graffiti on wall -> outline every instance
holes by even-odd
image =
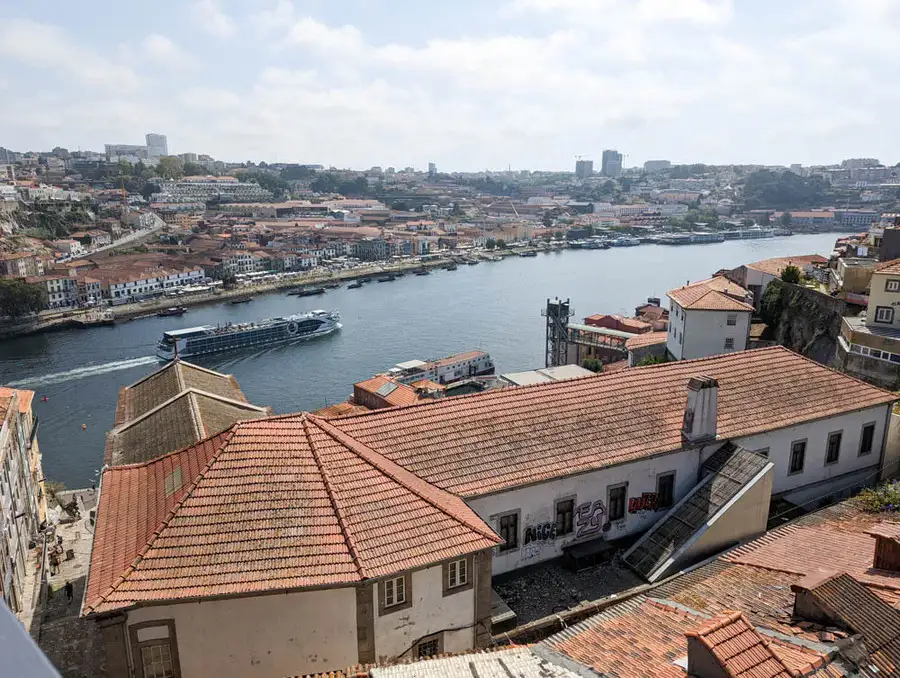
[[[635,513],[647,511],[655,511],[658,507],[658,494],[654,492],[647,492],[638,497],[629,498],[628,505],[628,513]]]
[[[538,525],[530,526],[526,526],[524,534],[524,544],[528,544],[537,541],[546,541],[555,539],[557,535],[557,527],[555,523],[546,522]]]
[[[608,528],[605,519],[607,512],[602,500],[597,500],[593,502],[586,502],[575,508],[576,538],[580,538],[592,536],[598,534]]]

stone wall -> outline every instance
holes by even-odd
[[[768,286],[762,300],[760,314],[769,326],[763,339],[771,340],[824,365],[833,365],[838,338],[840,334],[842,317],[848,313],[846,302],[818,291],[774,279]]]

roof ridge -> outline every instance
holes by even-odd
[[[173,360],[151,372],[150,374],[146,375],[134,383],[122,388],[130,389],[136,387],[136,386],[145,382],[155,376],[163,372],[168,369],[172,368],[177,362]]]
[[[202,440],[209,436],[204,424],[202,416],[199,409],[199,405],[197,401],[197,393],[192,390],[187,391],[188,396],[187,403],[188,401],[192,420],[198,439]]]
[[[85,609],[88,614],[93,611],[121,586],[136,569],[162,532],[185,502],[192,494],[211,467],[218,459],[233,437],[236,425],[233,426],[220,434],[223,438],[216,451],[187,488],[181,498],[175,503],[170,511],[153,532],[143,547],[135,557],[132,562],[102,594],[90,605],[84,605]],[[202,443],[195,443],[192,447],[197,447]]]
[[[445,494],[466,506],[467,510],[472,511],[459,496],[435,486],[382,455],[378,452],[335,427],[326,420],[310,414],[307,418],[330,437],[347,448],[370,465],[449,517],[490,540],[500,542],[498,535],[491,530],[486,530],[480,525],[461,515],[445,502],[423,491],[418,485],[424,485],[441,495]]]
[[[312,455],[324,485],[339,525],[346,546],[352,559],[360,579],[367,579],[360,555],[355,547],[352,534],[340,508],[334,490],[331,485],[325,466],[320,459],[314,443],[308,429],[308,419],[304,416],[301,420],[301,425]]]

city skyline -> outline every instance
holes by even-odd
[[[900,60],[900,49],[891,38],[900,24],[900,8],[878,0],[792,3],[788,8],[771,1],[689,0],[675,4],[656,0],[505,0],[488,7],[466,0],[447,7],[367,0],[322,3],[198,1],[186,4],[166,2],[151,8],[88,3],[93,12],[69,6],[17,6],[0,10],[0,55],[11,68],[1,71],[0,145],[19,150],[48,150],[56,145],[100,151],[106,143],[139,143],[149,129],[166,134],[170,153],[207,153],[224,160],[315,163],[360,169],[375,165],[426,168],[431,161],[443,170],[538,169],[572,171],[576,155],[600,164],[603,149],[619,149],[626,168],[664,157],[676,163],[803,165],[835,163],[846,157],[900,158],[900,140],[889,131],[896,93],[882,84]]]

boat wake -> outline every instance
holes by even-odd
[[[44,375],[9,383],[8,386],[15,388],[27,388],[50,385],[116,371],[160,363],[158,359],[152,356],[143,357],[111,362],[103,364],[89,366],[58,373]]]

